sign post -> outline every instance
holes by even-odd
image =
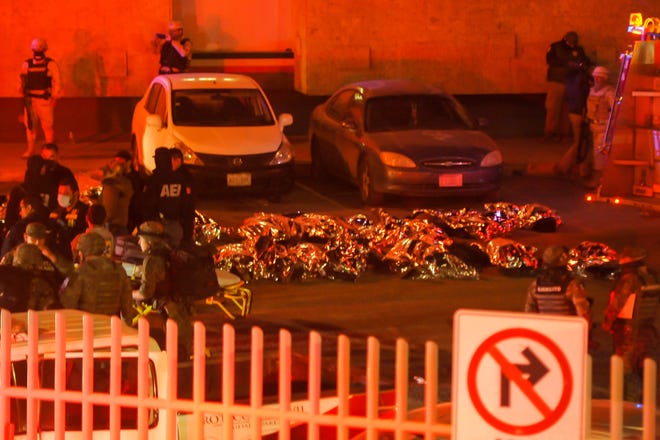
[[[537,440],[547,439],[580,440],[584,438],[586,374],[588,327],[586,320],[576,317],[476,310],[458,310],[454,315],[453,344],[452,414],[453,440],[473,439],[486,440],[529,436]]]

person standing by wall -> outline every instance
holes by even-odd
[[[45,54],[48,49],[47,41],[42,38],[34,38],[31,44],[33,56],[23,62],[20,73],[20,92],[24,97],[25,102],[24,117],[24,123],[26,128],[27,148],[22,157],[27,158],[34,154],[35,144],[37,136],[37,123],[40,123],[46,143],[54,143],[54,110],[56,102],[61,93],[61,81],[59,68],[56,62]]]
[[[639,248],[624,248],[619,257],[619,264],[621,269],[614,283],[602,326],[604,330],[612,334],[615,354],[623,357],[624,371],[624,395],[626,400],[640,402],[641,396],[643,365],[644,358],[653,357],[657,352],[659,343],[658,330],[655,325],[660,299],[660,286],[656,273],[647,267],[645,262],[646,252]]]
[[[573,139],[571,144],[555,167],[555,173],[563,175],[570,174],[579,164],[579,173],[581,177],[588,177],[591,173],[591,161],[587,161],[587,156],[591,158],[591,151],[582,151],[587,147],[584,145],[585,139],[585,134],[582,130],[589,130],[585,124],[586,104],[590,89],[591,77],[589,73],[590,66],[585,62],[581,68],[571,70],[567,76],[566,91],[568,113]],[[593,149],[591,145],[588,146]]]
[[[567,80],[570,72],[576,70],[583,69],[585,65],[590,63],[582,47],[578,45],[578,34],[574,31],[568,31],[562,39],[551,44],[546,54],[547,72],[546,78],[548,87],[545,101],[546,115],[544,133],[544,140],[549,141],[560,141],[567,137],[569,124],[567,102]]]
[[[609,70],[602,66],[596,66],[592,73],[594,83],[590,90],[587,102],[587,118],[593,139],[593,151],[592,170],[590,178],[585,182],[585,186],[590,189],[595,189],[600,185],[603,169],[607,161],[607,150],[604,144],[607,125],[609,120],[611,110],[615,100],[616,92],[615,88],[609,82]]]
[[[192,57],[192,43],[187,37],[184,42],[183,33],[183,24],[179,21],[172,21],[169,25],[169,38],[164,42],[160,48],[160,63],[159,74],[176,73],[185,72],[189,67]]]

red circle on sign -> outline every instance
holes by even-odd
[[[573,386],[572,376],[569,363],[561,349],[548,337],[540,333],[525,328],[513,328],[496,333],[485,340],[476,350],[468,368],[467,379],[468,391],[476,410],[487,423],[505,433],[517,435],[527,435],[539,433],[550,427],[559,420],[566,410],[570,402]],[[528,425],[514,425],[500,420],[489,411],[482,401],[477,390],[476,379],[477,370],[481,361],[490,349],[494,348],[497,343],[509,338],[526,338],[540,343],[554,355],[560,367],[564,383],[561,397],[556,407],[541,421]]]

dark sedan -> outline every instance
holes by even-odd
[[[314,109],[310,122],[312,169],[315,178],[324,179],[330,176],[345,179],[358,185],[363,203],[372,205],[382,203],[385,194],[421,197],[452,196],[487,196],[496,193],[501,184],[502,170],[502,156],[495,142],[479,129],[477,122],[455,98],[429,85],[407,80],[374,80],[354,83],[342,87],[325,102]]]

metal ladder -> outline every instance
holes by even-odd
[[[631,63],[633,50],[631,46],[629,46],[626,51],[620,55],[621,62],[617,84],[615,91],[615,99],[609,115],[603,143],[598,150],[601,154],[609,155],[613,142],[615,128],[620,112],[621,107],[623,100],[623,95],[628,74]]]

